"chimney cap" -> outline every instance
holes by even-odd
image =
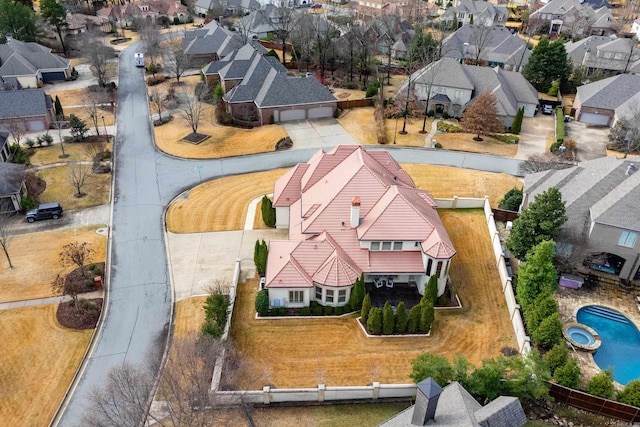
[[[359,197],[353,197],[351,202],[352,206],[359,206],[361,205],[361,201]]]

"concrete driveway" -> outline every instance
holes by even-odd
[[[517,153],[515,157],[519,159],[527,159],[529,155],[537,153],[542,153],[546,152],[546,140],[548,136],[553,137],[555,133],[555,115],[546,115],[539,113],[533,117],[525,117],[523,120],[518,147]]]
[[[610,131],[609,127],[590,125],[573,120],[565,124],[565,135],[576,140],[577,161],[586,161],[606,156],[606,146],[608,143],[608,136]]]
[[[325,118],[323,119],[305,120],[284,122],[283,125],[293,142],[293,149],[319,148],[344,144],[342,145],[360,144],[333,118]]]

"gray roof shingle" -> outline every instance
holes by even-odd
[[[15,117],[29,117],[46,115],[48,108],[48,102],[46,94],[43,89],[24,89],[22,90],[0,91],[0,119],[5,119]]]
[[[69,67],[69,60],[51,53],[51,49],[34,42],[24,42],[14,39],[10,41],[0,45],[0,76],[11,76],[32,75],[36,74],[38,70],[67,70]]]
[[[614,110],[637,98],[640,91],[640,76],[629,74],[619,74],[619,75],[611,77],[584,85],[577,87],[577,93],[581,106]]]
[[[21,189],[23,174],[25,167],[24,165],[4,162],[0,162],[0,196],[6,196],[19,193]]]

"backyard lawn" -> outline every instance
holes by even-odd
[[[97,228],[105,226],[93,226],[29,234],[17,235],[10,240],[9,250],[14,268],[9,270],[4,253],[0,258],[0,302],[6,302],[54,296],[50,286],[58,273],[67,274],[76,267],[63,267],[59,262],[59,255],[64,245],[75,241],[82,242],[88,242],[95,251],[93,262],[105,262],[106,236],[95,233]]]
[[[288,169],[277,169],[269,171],[220,178],[195,187],[180,197],[170,205],[166,215],[168,231],[175,233],[191,233],[211,231],[238,230],[243,228],[248,204],[253,199],[273,192],[273,185],[276,179],[283,175]]]
[[[81,190],[87,194],[83,197],[75,197],[76,189],[72,183],[70,178],[71,166],[58,166],[37,171],[36,174],[47,182],[47,187],[40,197],[40,202],[45,203],[58,201],[62,205],[65,210],[73,210],[102,205],[109,202],[111,185],[111,174],[90,174]],[[91,165],[84,166],[90,169]]]
[[[242,371],[236,386],[242,389],[255,389],[269,383],[279,387],[313,387],[320,383],[332,385],[364,385],[376,380],[385,383],[409,383],[410,361],[419,354],[426,351],[451,357],[457,353],[465,354],[473,364],[479,365],[482,359],[498,355],[502,347],[515,347],[515,341],[492,253],[486,224],[481,210],[442,210],[441,216],[458,253],[452,262],[451,277],[464,306],[463,309],[445,312],[438,310],[431,337],[367,339],[357,325],[355,317],[308,319],[255,320],[254,301],[257,287],[255,280],[249,280],[239,286],[232,326],[232,337],[243,358]]]
[[[0,311],[0,341],[3,347],[0,356],[0,426],[45,426],[49,424],[69,385],[81,361],[94,330],[73,331],[62,327],[57,323],[56,316],[57,304]],[[31,277],[31,272],[24,277]],[[0,282],[5,283],[0,277]]]
[[[92,143],[77,143],[65,144],[63,146],[65,153],[69,157],[61,158],[59,157],[62,153],[58,140],[57,131],[52,133],[52,134],[56,143],[55,145],[44,147],[39,147],[33,148],[34,152],[30,157],[30,163],[34,166],[39,166],[57,163],[65,163],[81,161],[90,161],[88,154],[86,153],[85,146]],[[106,148],[110,151],[112,149],[111,145],[107,145]]]

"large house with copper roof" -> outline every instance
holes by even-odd
[[[276,228],[288,228],[288,240],[270,240],[265,283],[271,307],[306,307],[312,300],[327,306],[343,306],[348,303],[353,283],[363,274],[365,282],[380,287],[415,287],[422,295],[430,276],[438,276],[438,294],[443,294],[449,275],[449,267],[456,252],[438,214],[435,200],[427,191],[418,189],[411,178],[390,155],[387,151],[366,151],[360,146],[339,146],[329,152],[319,151],[306,163],[300,163],[275,182],[273,204],[276,210]]]

